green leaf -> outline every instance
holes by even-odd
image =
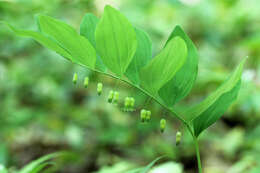
[[[242,71],[243,71],[243,67],[246,60],[245,58],[239,65],[236,69],[223,83],[218,89],[211,94],[203,101],[193,107],[184,113],[184,115],[188,116],[188,120],[193,123],[194,131],[195,135],[198,137],[200,133],[211,125],[219,119],[228,108],[231,104],[236,98],[238,94],[240,88]]]
[[[163,156],[159,157],[152,161],[151,163],[144,167],[138,168],[137,168],[133,170],[128,171],[127,173],[148,173],[149,170],[154,166],[156,162],[165,157],[166,156]]]
[[[178,37],[174,37],[174,38],[169,41],[169,42],[163,50],[144,67],[142,68],[140,73],[141,85],[144,88],[152,94],[157,95],[157,91],[173,77],[176,73],[182,66],[185,63],[187,55],[187,48],[185,42],[182,38]]]
[[[52,162],[45,162],[41,164],[40,164],[31,171],[29,172],[32,173],[38,173],[42,170],[48,166],[54,165],[54,163]]]
[[[159,91],[159,95],[166,104],[168,106],[172,106],[177,102],[184,98],[184,97],[188,95],[188,94],[192,88],[197,76],[198,68],[198,55],[196,47],[186,33],[182,30],[180,26],[176,26],[170,36],[166,43],[166,45],[168,44],[171,39],[177,36],[181,37],[185,42],[187,46],[188,51],[187,55],[187,59],[183,66],[181,68],[170,81],[165,84]]]
[[[45,46],[50,49],[53,50],[62,56],[68,59],[73,61],[72,57],[71,57],[70,53],[60,46],[57,42],[41,33],[33,31],[27,30],[21,30],[17,29],[11,25],[6,22],[2,22],[7,26],[16,34],[20,36],[29,37],[33,38],[35,40],[44,46]]]
[[[129,80],[135,84],[140,84],[140,79],[139,77],[140,73],[140,69],[144,66],[151,60],[152,56],[152,43],[149,37],[145,32],[140,29],[135,28],[136,36],[138,45],[137,48],[136,52],[133,59],[128,67],[126,72],[125,74],[128,78]]]
[[[107,67],[113,72],[117,75],[122,77],[133,58],[136,51],[137,45],[136,35],[134,29],[130,23],[125,16],[123,16],[120,12],[108,5],[104,8],[104,13],[100,21],[97,26],[95,34],[97,50],[99,55],[100,55],[102,60]]]
[[[90,69],[94,69],[96,60],[96,54],[95,50],[88,40],[84,37],[79,35],[72,27],[61,21],[55,19],[48,16],[42,15],[37,16],[37,20],[40,31],[56,41],[65,49],[71,54],[73,61],[74,61],[82,65],[84,65],[90,68]]]
[[[160,156],[162,157],[159,157],[154,160],[141,171],[140,173],[148,173],[149,170],[154,166],[156,162],[163,158],[164,158],[164,156]]]
[[[96,27],[99,21],[99,20],[96,16],[91,13],[86,13],[82,20],[82,21],[80,25],[80,35],[81,35],[87,38],[89,41],[93,46],[94,47],[96,47],[95,34]]]
[[[86,13],[80,25],[80,35],[81,35],[88,39],[94,48],[96,48],[95,33],[96,27],[99,21],[99,19],[94,15],[90,13]],[[95,68],[100,71],[105,72],[106,72],[106,67],[102,61],[102,60],[98,54],[97,55],[97,56]]]
[[[38,159],[28,164],[19,171],[18,173],[35,173],[36,170],[44,169],[43,168],[42,166],[44,165],[46,166],[50,164],[50,161],[49,164],[47,161],[51,159],[57,158],[57,157],[61,156],[61,153],[51,153],[53,154],[49,154]],[[44,164],[47,162],[48,164]]]

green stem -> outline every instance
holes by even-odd
[[[148,96],[154,100],[163,107],[170,112],[176,116],[188,129],[188,130],[190,133],[192,135],[195,146],[197,159],[199,173],[202,173],[202,168],[200,156],[198,141],[196,136],[195,136],[193,131],[189,123],[179,115],[172,109],[168,107],[159,101],[149,93],[148,92],[137,85],[132,84],[132,83],[127,80],[121,78],[105,72],[97,71],[99,70],[93,70],[95,71],[109,76],[114,78],[118,80],[118,79],[121,80],[126,83],[132,86],[133,86],[141,91]]]
[[[196,154],[197,160],[199,173],[202,173],[202,168],[200,156],[199,147],[197,137],[196,139],[195,135],[193,139],[195,144]]]

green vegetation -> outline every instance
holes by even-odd
[[[144,172],[160,170],[166,172],[257,172],[259,169],[257,161],[259,149],[257,137],[259,126],[258,102],[259,98],[259,51],[255,48],[259,45],[255,36],[259,31],[259,25],[255,24],[257,10],[245,11],[242,0],[229,4],[223,1],[219,1],[207,3],[201,2],[194,6],[179,1],[143,4],[125,1],[120,7],[120,12],[110,5],[105,6],[102,16],[86,13],[79,25],[78,16],[70,20],[79,28],[80,34],[70,25],[49,15],[38,14],[36,18],[38,31],[16,28],[25,28],[12,23],[11,8],[16,5],[5,2],[0,6],[3,10],[5,27],[0,33],[4,40],[9,37],[13,38],[10,52],[5,46],[0,47],[6,55],[22,57],[15,60],[3,61],[2,80],[6,82],[0,87],[3,100],[1,121],[2,127],[0,152],[3,164],[3,171],[15,172],[27,163],[47,153],[70,150],[69,162],[63,161],[66,157],[60,156],[55,163],[42,161],[33,171],[53,172],[67,170],[81,172]],[[36,147],[43,145],[47,147],[47,152],[28,151],[30,158],[26,160],[14,155],[15,148],[9,147],[10,141],[15,147],[24,146],[18,143],[19,135],[25,142],[21,142],[29,146]],[[151,15],[153,19],[152,23],[161,25],[153,30],[153,25],[141,30],[140,19],[131,17],[131,12],[125,10],[124,5],[138,7],[146,20]],[[74,64],[63,60],[27,39],[23,50],[13,47],[19,40],[6,29],[8,28],[21,36],[30,37],[49,49],[54,51]],[[164,19],[152,15],[155,6],[162,10],[162,14],[171,14],[167,9],[176,9],[174,29],[170,31],[171,26],[163,25]],[[239,30],[233,33],[227,29],[220,30],[215,16],[230,12],[228,25]],[[241,14],[253,14],[240,19],[232,10],[242,9]],[[205,18],[201,9],[209,9],[216,12]],[[188,22],[195,14],[199,16],[194,25],[189,26]],[[135,169],[161,155],[168,156],[154,160],[146,167]],[[87,2],[91,12],[98,5],[93,2]],[[204,131],[217,122],[224,113],[224,118],[207,131]],[[220,169],[212,167],[209,163],[216,163]],[[157,39],[164,36],[165,44]],[[255,28],[247,28],[250,22]],[[219,147],[208,148],[206,144]],[[243,71],[245,64],[249,70]],[[20,23],[26,25],[24,18]],[[158,165],[151,169],[158,160]],[[167,31],[172,33],[165,37]],[[196,154],[197,166],[194,160]],[[170,5],[163,8],[163,4]],[[246,55],[250,57],[246,62]],[[251,4],[258,3],[252,0]],[[220,156],[213,153],[222,153]],[[116,160],[110,159],[112,155]],[[211,23],[212,18],[215,23]]]

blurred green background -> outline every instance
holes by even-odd
[[[147,97],[140,92],[121,82],[93,72],[71,63],[43,47],[31,39],[16,37],[5,25],[0,25],[0,164],[14,171],[32,160],[51,152],[67,150],[73,154],[48,172],[73,173],[84,173],[88,172],[105,173],[122,173],[129,169],[145,165],[157,157],[163,155],[169,156],[159,162],[150,173],[195,173],[197,169],[194,146],[191,138],[179,121],[173,118],[161,107],[153,101],[147,102]],[[243,76],[243,82],[238,99],[219,121],[200,136],[200,147],[203,165],[205,173],[260,173],[260,167],[260,0],[103,0],[0,0],[0,20],[5,20],[15,26],[26,29],[36,29],[34,18],[35,14],[43,13],[65,21],[73,26],[78,30],[81,20],[86,12],[90,12],[102,16],[104,4],[111,4],[122,12],[136,26],[148,32],[153,42],[153,53],[156,54],[162,47],[173,28],[178,24],[182,26],[197,46],[199,53],[199,75],[192,91],[187,98],[177,105],[176,109],[182,110],[183,108],[199,102],[219,85],[242,59],[249,56]],[[121,103],[126,95],[135,97],[137,111],[129,113],[123,112],[119,106],[115,106],[107,103],[107,96],[110,89],[119,90]],[[152,110],[152,121],[148,124],[140,124],[139,111],[142,107]],[[175,134],[179,129],[184,134],[181,146],[175,147]],[[159,133],[159,122],[162,117],[167,119],[167,128],[164,134]],[[101,97],[97,96],[96,89],[97,82],[104,82],[104,91]],[[75,86],[71,81],[74,71],[79,74],[79,83]],[[83,86],[83,79],[86,75],[90,77],[90,85],[86,90]]]

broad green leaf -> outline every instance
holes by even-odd
[[[86,13],[80,25],[80,35],[81,35],[87,38],[90,42],[94,48],[96,48],[95,33],[96,27],[99,21],[99,19],[94,15],[90,13]],[[99,55],[97,53],[97,56],[95,68],[103,72],[107,71],[106,70],[106,67],[102,61]]]
[[[187,55],[187,59],[183,66],[180,69],[171,80],[164,85],[159,91],[159,95],[162,99],[168,106],[172,106],[177,102],[185,97],[189,93],[192,88],[197,76],[198,66],[198,55],[197,50],[195,46],[191,40],[181,28],[180,26],[176,26],[170,36],[166,43],[166,45],[168,44],[171,39],[177,36],[181,37],[185,42],[187,46],[188,51]]]
[[[219,119],[231,104],[236,98],[238,94],[240,88],[242,71],[243,71],[243,67],[246,60],[245,58],[239,65],[236,69],[218,89],[211,94],[203,101],[193,107],[184,113],[188,118],[189,121],[193,123],[195,136],[196,135],[197,137],[203,130],[207,128]]]
[[[5,22],[2,22],[7,26],[16,34],[20,36],[29,37],[33,38],[35,40],[44,46],[45,46],[50,49],[53,50],[62,56],[72,61],[73,61],[72,57],[71,57],[70,53],[60,46],[57,42],[43,34],[38,32],[27,30],[21,30],[17,29],[11,25]]]
[[[82,65],[84,65],[90,68],[90,69],[94,69],[96,60],[96,54],[95,50],[89,41],[84,37],[78,34],[72,27],[61,21],[55,19],[48,16],[42,15],[37,16],[37,20],[40,31],[56,41],[65,49],[71,54],[73,60],[78,63]]]
[[[187,55],[187,48],[185,42],[182,38],[178,37],[174,37],[174,38],[169,41],[169,42],[163,50],[144,67],[141,69],[140,76],[141,82],[141,86],[151,93],[155,95],[156,95],[158,90],[171,79],[182,66],[185,63]]]
[[[129,80],[135,84],[139,84],[140,82],[139,76],[140,70],[140,69],[148,63],[152,57],[152,45],[151,41],[149,37],[145,32],[141,30],[136,28],[135,30],[136,34],[137,42],[138,44],[136,52],[133,59],[128,67],[126,72],[125,74],[128,78]]]
[[[120,12],[108,5],[104,8],[104,13],[97,26],[95,34],[97,50],[99,55],[100,55],[102,60],[107,67],[114,73],[119,76],[123,76],[127,68],[132,60],[134,55],[136,51],[137,45],[136,35],[134,29],[130,23],[125,16],[123,16]]]
[[[42,164],[46,166],[48,165],[44,164],[45,163],[49,160],[52,159],[56,158],[62,155],[60,154],[62,153],[51,153],[53,154],[49,154],[38,159],[28,164],[19,171],[18,173],[33,173],[37,170],[41,168],[42,168]]]

